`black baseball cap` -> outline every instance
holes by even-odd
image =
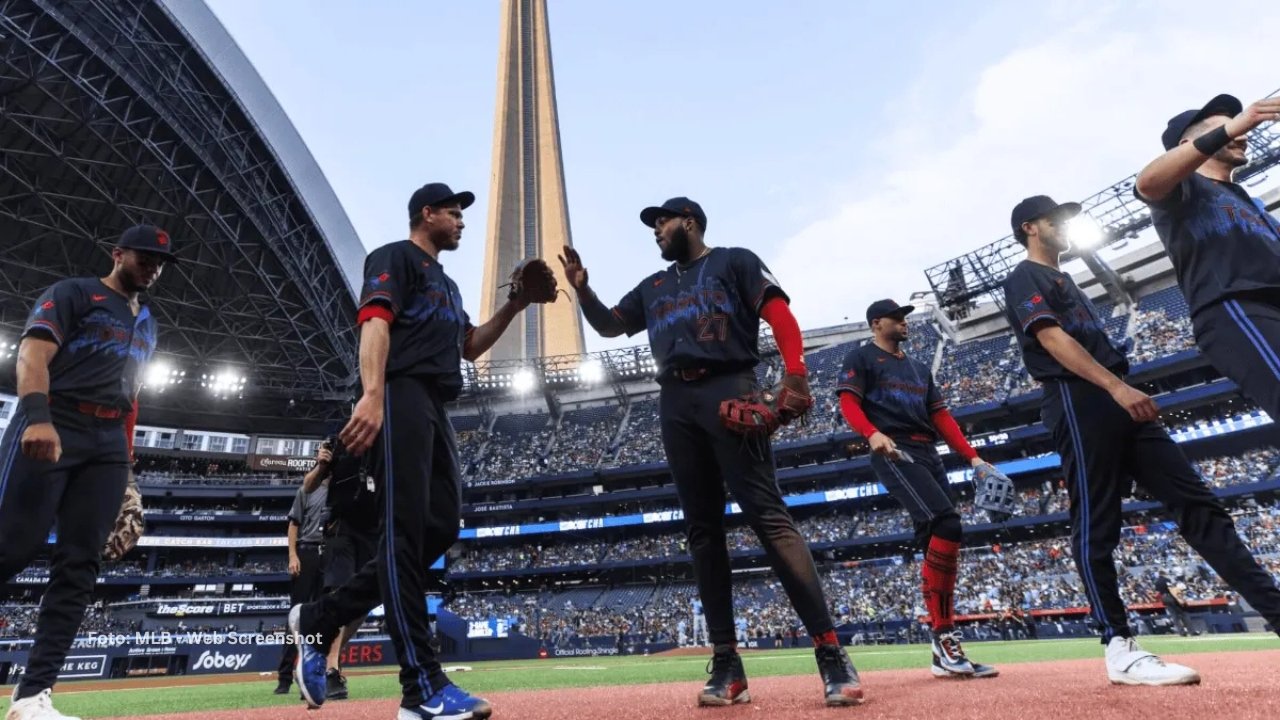
[[[454,193],[446,183],[429,183],[414,191],[407,205],[410,219],[420,216],[423,207],[441,207],[457,203],[463,210],[472,205],[475,199],[473,192],[465,191]]]
[[[1243,106],[1240,100],[1228,94],[1219,94],[1198,110],[1193,109],[1184,111],[1170,119],[1166,129],[1161,136],[1163,145],[1166,150],[1170,150],[1178,146],[1183,135],[1189,127],[1206,118],[1216,115],[1224,115],[1232,118],[1242,112]]]
[[[915,307],[911,305],[900,306],[893,299],[883,299],[872,303],[867,309],[866,314],[866,318],[869,325],[877,318],[893,316],[900,316],[905,317],[914,311]]]
[[[1079,203],[1071,202],[1059,204],[1047,196],[1039,195],[1027,198],[1016,205],[1011,214],[1011,224],[1015,238],[1021,238],[1021,227],[1023,223],[1029,222],[1052,215],[1063,215],[1067,217],[1073,217],[1081,212],[1082,207]]]
[[[661,216],[681,216],[693,218],[705,233],[707,225],[707,218],[700,205],[686,197],[677,197],[666,200],[661,206],[654,206],[648,207],[641,211],[640,218],[643,224],[652,228],[657,218]]]
[[[161,256],[170,264],[175,264],[179,261],[175,255],[172,240],[167,232],[155,226],[146,224],[141,224],[129,228],[123,232],[117,244],[119,248],[139,250]]]

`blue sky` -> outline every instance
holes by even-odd
[[[1137,170],[1159,151],[1159,132],[1170,115],[1226,91],[1251,101],[1280,87],[1271,34],[1280,21],[1276,3],[1218,2],[1218,22],[1206,23],[1203,2],[1078,3],[797,1],[786,5],[769,1],[548,0],[572,235],[601,297],[611,302],[663,264],[637,211],[676,194],[701,201],[709,216],[708,244],[747,246],[762,256],[789,291],[803,328],[857,319],[871,300],[927,289],[922,269],[1007,234],[1009,208],[1024,196],[1047,192],[1061,200],[1086,196]],[[406,236],[406,201],[413,188],[436,179],[477,193],[460,250],[444,260],[473,311],[478,310],[493,125],[499,1],[438,2],[306,0],[207,0],[277,97],[315,156],[368,249]],[[633,344],[641,339],[602,341],[587,330],[589,349]]]

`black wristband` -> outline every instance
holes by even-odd
[[[1194,147],[1201,153],[1207,156],[1212,156],[1229,144],[1231,140],[1226,131],[1224,126],[1219,126],[1213,130],[1203,134],[1193,141]]]
[[[20,402],[21,408],[26,415],[30,424],[52,423],[52,419],[49,406],[49,396],[44,393],[31,393],[21,397]]]

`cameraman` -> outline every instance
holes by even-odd
[[[350,455],[336,436],[331,436],[321,445],[321,452],[327,454],[327,460],[317,465],[316,476],[308,476],[304,489],[318,487],[327,480],[328,521],[325,530],[327,564],[324,575],[324,588],[327,592],[342,586],[376,555],[378,532],[378,510],[372,476],[367,472],[362,458]],[[340,657],[366,618],[358,618],[344,628],[337,642],[333,643],[327,658],[326,681],[326,699],[346,699],[348,695],[346,679],[341,672]]]
[[[292,578],[290,592],[292,604],[318,599],[323,592],[324,568],[324,532],[328,519],[328,486],[324,483],[333,454],[322,445],[317,454],[316,464],[304,477],[303,486],[298,489],[288,519],[289,574]],[[292,643],[285,643],[278,673],[278,685],[274,694],[287,694],[291,686],[298,647]]]

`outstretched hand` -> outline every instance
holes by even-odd
[[[577,251],[566,244],[563,248],[563,254],[559,256],[567,281],[574,289],[580,291],[588,285],[588,273],[582,262],[581,258]]]

